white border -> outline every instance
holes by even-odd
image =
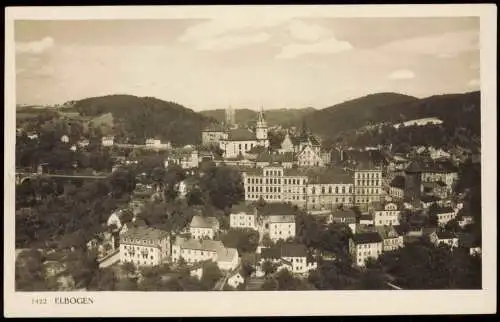
[[[202,7],[188,6],[68,7],[6,7],[5,49],[5,123],[4,230],[4,309],[6,317],[84,317],[99,316],[103,317],[120,316],[134,317],[143,316],[263,316],[322,315],[464,314],[496,313],[496,115],[496,6],[485,4],[455,5],[366,5],[344,6],[206,6]],[[21,19],[43,20],[123,19],[209,18],[228,14],[255,15],[260,20],[269,15],[331,17],[435,17],[480,16],[481,44],[482,168],[483,244],[483,290],[477,291],[454,290],[440,291],[351,291],[261,292],[150,292],[146,293],[128,292],[76,292],[14,293],[14,201],[15,113],[15,64],[13,22]],[[30,303],[36,294],[51,299],[58,295],[90,296],[95,300],[93,305],[35,305]]]

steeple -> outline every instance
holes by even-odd
[[[261,104],[258,115],[258,123],[265,123],[264,118],[263,112],[263,108],[262,104]]]

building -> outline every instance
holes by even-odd
[[[192,219],[189,229],[192,238],[197,239],[201,239],[205,238],[214,239],[219,230],[219,223],[216,217],[206,217],[195,215]]]
[[[341,209],[333,211],[329,218],[328,222],[330,223],[343,224],[349,225],[356,224],[356,215],[353,210],[349,209]]]
[[[382,254],[383,248],[383,242],[382,238],[379,233],[375,232],[361,232],[363,233],[355,234],[349,241],[349,251],[353,259],[355,265],[360,267],[364,267],[368,258],[371,258],[375,260]]]
[[[287,239],[296,237],[296,228],[295,217],[292,215],[273,215],[264,218],[264,224],[268,231],[270,239],[275,242],[281,239],[286,241]]]
[[[352,206],[354,203],[354,187],[352,175],[340,168],[330,168],[326,169],[320,169],[317,171],[310,170],[304,173],[308,175],[307,188],[307,210],[337,209],[342,206]]]
[[[431,182],[422,182],[422,193],[426,195],[433,195],[438,197],[442,199],[446,198],[450,195],[452,191],[451,187],[448,187],[444,182],[440,181],[435,181]]]
[[[436,182],[440,181],[446,184],[447,187],[451,190],[454,184],[458,179],[458,173],[454,166],[448,163],[436,162],[430,163],[424,163],[421,170],[421,182]]]
[[[231,210],[230,217],[230,228],[247,228],[257,230],[258,228],[257,209],[255,208],[251,209],[245,205],[234,205]]]
[[[223,126],[219,125],[213,125],[207,128],[206,128],[201,132],[202,136],[202,145],[205,146],[219,146],[221,140],[223,140],[226,134],[227,128]]]
[[[139,226],[140,227],[132,227],[120,236],[120,262],[123,263],[130,262],[138,266],[154,266],[159,265],[166,260],[170,254],[169,252],[170,246],[170,240],[167,232],[157,229]]]
[[[403,200],[404,196],[405,188],[405,177],[403,176],[395,176],[389,185],[389,195],[392,197],[396,199]]]
[[[321,167],[325,165],[321,154],[317,152],[316,151],[312,145],[306,145],[301,151],[297,153],[297,162],[299,167]]]
[[[404,247],[404,239],[402,235],[399,235],[395,228],[392,226],[378,226],[380,227],[376,227],[377,232],[379,233],[383,241],[383,247],[382,251],[384,252],[396,250],[400,248]]]
[[[355,204],[363,207],[370,203],[380,201],[383,193],[382,188],[383,181],[382,178],[382,170],[381,168],[364,163],[357,166],[354,171],[354,180],[355,200]]]
[[[438,125],[443,123],[443,121],[438,118],[434,117],[433,117],[428,118],[416,119],[396,124],[393,125],[394,128],[399,129],[400,127],[417,126],[434,125]]]
[[[244,156],[255,147],[260,146],[267,148],[269,147],[268,128],[264,118],[262,108],[258,114],[258,119],[256,124],[255,133],[248,129],[233,129],[226,132],[221,140],[219,140],[219,146],[223,153],[224,158],[235,158],[239,156]]]
[[[114,145],[114,137],[112,136],[103,136],[101,140],[102,146],[109,147]]]
[[[260,259],[260,266],[262,267],[263,263],[267,261],[282,266],[294,274],[306,274],[310,271],[317,268],[317,262],[313,260],[308,254],[305,246],[300,244],[290,243],[289,244],[285,244],[280,247],[264,248],[263,247]]]
[[[401,211],[396,203],[392,202],[388,202],[386,203],[378,203],[374,204],[372,211],[374,224],[376,226],[396,226],[400,224]]]
[[[438,226],[444,227],[448,222],[456,217],[456,212],[450,207],[436,207],[438,208],[432,210],[432,215],[436,216],[436,219]]]
[[[227,283],[230,286],[234,288],[236,288],[241,285],[245,283],[244,273],[240,270],[238,271],[232,272],[228,278]]]
[[[451,247],[452,248],[458,247],[459,245],[459,240],[457,236],[454,233],[445,231],[436,231],[429,235],[429,239],[431,243],[433,243],[436,247],[440,245],[447,245]]]
[[[147,138],[145,142],[145,146],[147,149],[160,150],[164,150],[169,149],[172,147],[170,143],[170,142],[162,144],[161,140],[160,139],[152,138]]]
[[[374,224],[374,222],[373,215],[369,213],[365,213],[360,216],[360,219],[359,223],[360,225],[373,226]]]
[[[189,147],[185,147],[183,148],[173,149],[168,152],[166,159],[164,162],[165,169],[171,165],[175,165],[179,166],[184,169],[189,169],[198,168],[199,164],[198,152],[196,149]]]
[[[66,143],[70,142],[69,141],[69,139],[68,135],[63,135],[61,138],[61,142]]]
[[[405,170],[405,192],[404,199],[410,203],[414,207],[420,207],[421,193],[422,171],[421,165],[415,161],[411,162]]]
[[[204,239],[200,240],[196,239],[188,239],[178,236],[175,241],[172,247],[172,262],[178,262],[182,257],[188,264],[192,264],[209,260],[217,263],[220,270],[234,270],[238,265],[238,260],[239,256],[237,250],[232,248],[225,248],[221,241]]]
[[[179,198],[184,199],[188,193],[194,189],[198,184],[198,179],[195,177],[190,177],[178,183],[177,189]]]

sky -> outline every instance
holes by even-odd
[[[139,96],[151,96],[181,104],[196,111],[228,107],[258,109],[261,105],[265,109],[314,107],[323,108],[351,99],[378,92],[395,92],[421,97],[447,93],[461,93],[479,90],[479,17],[415,18],[326,18],[265,16],[261,18],[228,15],[211,19],[117,20],[91,20],[15,21],[16,94],[17,104],[57,104],[89,97],[113,94],[129,94]]]

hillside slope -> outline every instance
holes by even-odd
[[[474,133],[480,133],[480,92],[469,92],[471,93],[438,95],[420,99],[400,94],[390,93],[373,94],[326,108],[305,116],[306,126],[324,138],[332,138],[346,131],[354,130],[369,125],[384,123],[396,123],[420,118],[437,117],[441,119],[447,124],[457,127],[463,127],[469,129]]]
[[[127,137],[133,142],[140,143],[144,143],[144,139],[150,137],[156,137],[165,141],[170,141],[175,145],[195,144],[200,142],[201,138],[200,132],[202,128],[215,121],[215,120],[197,113],[177,103],[164,101],[151,97],[138,97],[130,95],[111,95],[107,96],[88,98],[73,102],[72,109],[77,111],[83,116],[97,117],[111,112],[115,125],[115,134],[119,137]]]
[[[313,107],[307,107],[309,108],[293,109],[282,109],[264,110],[265,118],[266,122],[270,125],[280,125],[286,127],[293,125],[301,120],[304,116],[316,111]],[[256,121],[258,112],[250,109],[235,109],[235,120],[238,125],[242,126],[251,125]],[[225,109],[216,109],[214,110],[208,110],[200,112],[202,115],[213,118],[220,122],[225,122]]]

